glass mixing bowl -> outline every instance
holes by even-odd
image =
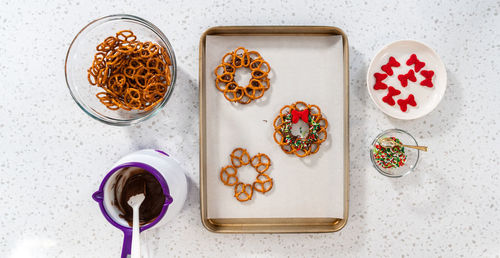
[[[117,14],[104,17],[93,21],[86,26],[76,35],[69,48],[66,56],[65,67],[66,82],[72,96],[75,101],[81,109],[91,117],[107,124],[114,125],[123,126],[135,124],[145,120],[157,114],[165,105],[169,99],[173,90],[176,77],[176,62],[174,52],[166,36],[153,24],[141,18],[135,16],[123,14]],[[159,45],[166,49],[171,61],[170,72],[171,70],[171,82],[165,95],[162,101],[148,111],[136,110],[127,111],[122,109],[114,110],[109,109],[99,101],[95,94],[103,91],[101,88],[93,86],[88,82],[87,71],[92,64],[93,59],[96,52],[96,46],[109,36],[114,36],[117,32],[122,30],[130,30],[136,35],[138,40],[143,42],[150,41]]]
[[[414,137],[407,132],[403,130],[399,129],[389,129],[379,134],[372,143],[370,147],[370,157],[373,165],[377,171],[383,175],[390,177],[401,177],[410,173],[415,169],[419,159],[419,150],[410,148],[404,147],[404,152],[406,155],[406,161],[403,166],[390,168],[385,168],[376,163],[374,152],[375,146],[379,144],[379,140],[388,137],[395,137],[400,140],[402,144],[409,145],[414,145],[418,146],[418,144]]]

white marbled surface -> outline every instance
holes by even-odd
[[[0,257],[118,257],[121,249],[122,234],[105,221],[96,204],[90,197],[113,162],[127,153],[144,148],[162,148],[175,156],[189,173],[189,196],[185,208],[176,222],[148,233],[153,257],[332,257],[406,256],[423,257],[497,257],[500,253],[500,163],[499,159],[500,35],[500,2],[496,1],[308,1],[116,1],[77,1],[1,1],[0,6],[0,202]],[[351,162],[350,212],[348,224],[340,233],[324,234],[223,235],[208,232],[200,222],[198,188],[198,48],[200,34],[212,25],[328,25],[340,27],[348,34],[350,46],[351,102],[350,128]],[[179,69],[177,85],[171,100],[159,115],[137,126],[123,128],[108,126],[91,119],[79,109],[70,96],[64,81],[64,59],[69,44],[77,32],[92,19],[114,13],[131,13],[150,20],[168,35],[177,54]],[[377,109],[368,96],[365,83],[365,74],[370,60],[381,47],[393,41],[408,38],[421,40],[435,49],[444,61],[448,72],[448,89],[440,105],[427,117],[407,122],[390,119]],[[372,168],[369,158],[368,145],[380,131],[394,127],[406,129],[421,143],[430,146],[430,152],[423,154],[417,172],[401,179],[384,178]]]

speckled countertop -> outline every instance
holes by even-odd
[[[100,3],[77,1],[1,1],[0,6],[0,69],[1,73],[0,120],[0,257],[117,257],[121,251],[122,233],[106,222],[90,196],[97,188],[104,174],[117,159],[130,152],[144,148],[162,148],[174,155],[188,172],[189,194],[186,206],[175,223],[147,232],[153,257],[268,257],[393,256],[494,257],[500,255],[500,152],[500,112],[498,99],[500,95],[500,1],[419,1],[410,3],[379,1],[276,1],[268,3],[253,1],[104,1]],[[198,46],[200,35],[209,27],[219,25],[253,25],[328,25],[340,27],[348,34],[350,45],[350,114],[351,178],[349,222],[341,232],[329,234],[228,235],[209,233],[200,223],[198,190]],[[139,125],[125,128],[108,126],[91,119],[79,109],[70,96],[64,81],[64,59],[69,44],[77,32],[92,19],[114,13],[131,13],[150,20],[168,35],[177,55],[179,68],[177,86],[171,100],[159,115]],[[435,49],[445,63],[448,73],[448,88],[443,100],[433,112],[423,118],[407,122],[391,119],[378,110],[369,98],[365,85],[366,71],[370,60],[381,47],[393,41],[408,38],[423,41]],[[417,172],[400,179],[386,178],[377,173],[370,163],[368,145],[380,131],[395,127],[407,130],[421,143],[430,146],[430,152],[423,154]]]

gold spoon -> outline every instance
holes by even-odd
[[[397,142],[392,139],[392,138],[387,137],[379,140],[380,145],[385,148],[387,148],[397,146],[401,146],[409,148],[418,149],[418,150],[427,151],[428,147],[426,146],[425,146],[405,145]]]

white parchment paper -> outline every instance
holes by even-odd
[[[320,217],[343,218],[344,205],[343,122],[344,105],[343,92],[343,46],[341,36],[206,36],[206,67],[204,79],[206,84],[207,140],[207,218],[275,218]],[[213,71],[224,55],[240,46],[258,51],[271,67],[271,87],[261,99],[246,105],[229,103],[214,86],[215,75]],[[299,100],[319,106],[323,114],[329,120],[328,139],[321,146],[319,152],[305,158],[299,158],[294,155],[285,154],[273,140],[273,122],[281,107]],[[273,163],[268,173],[274,180],[274,188],[265,194],[255,192],[252,200],[242,203],[233,198],[233,187],[225,186],[219,179],[220,168],[230,163],[229,154],[237,147],[245,147],[252,156],[259,152],[268,154]],[[239,179],[251,184],[257,173],[249,166],[239,170]]]

